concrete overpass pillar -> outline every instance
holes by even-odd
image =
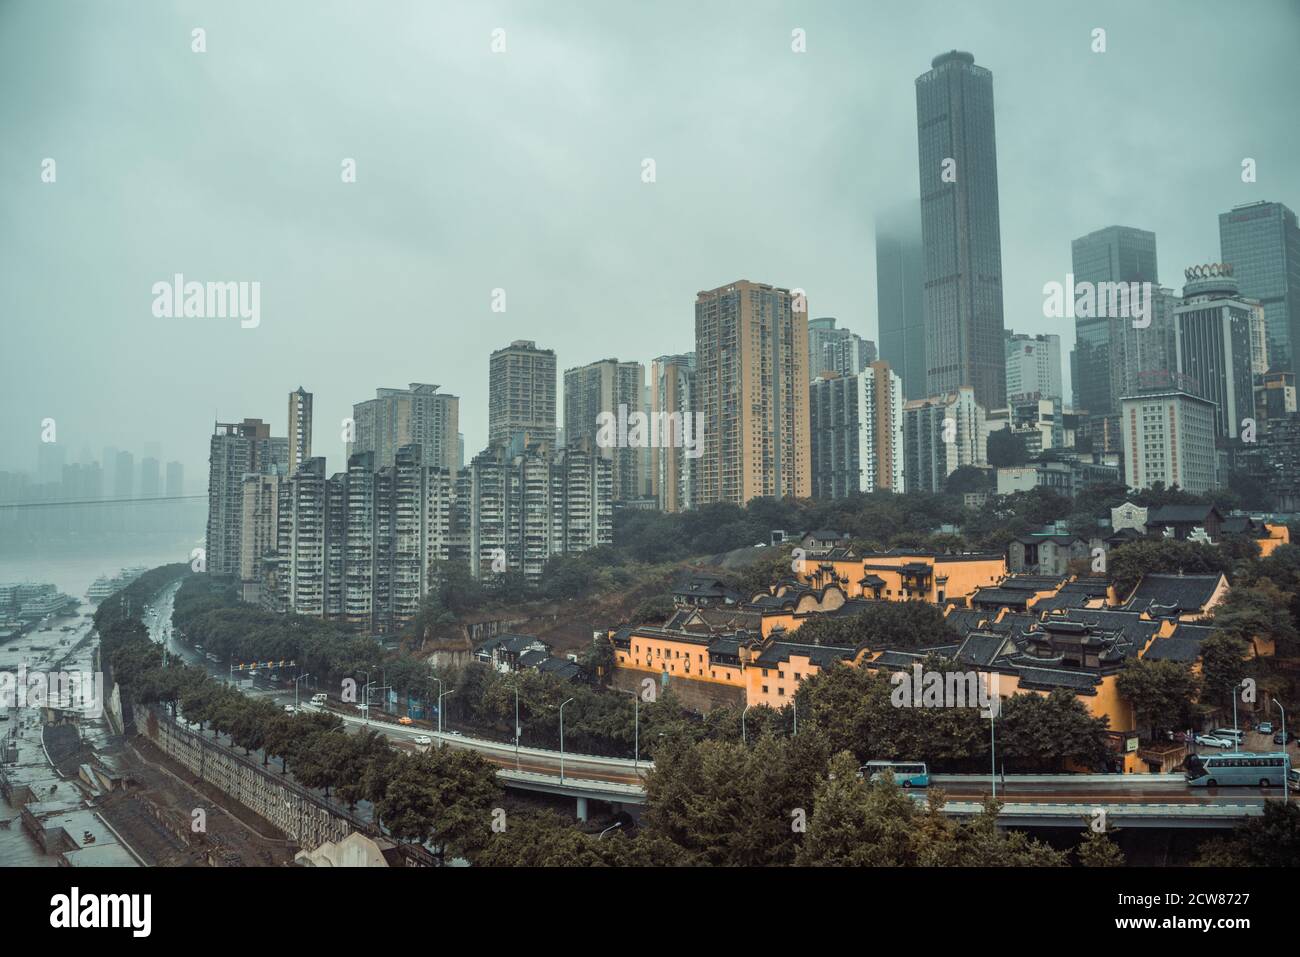
[[[584,797],[576,797],[576,807],[577,819],[582,822],[588,821],[588,799]]]

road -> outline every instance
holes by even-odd
[[[1281,796],[1281,789],[1239,788],[1188,788],[1180,775],[1009,775],[997,781],[997,797],[1018,804],[1035,804],[1257,806]],[[414,740],[418,736],[429,736],[437,744],[477,751],[490,763],[506,770],[559,777],[562,769],[559,751],[524,747],[477,737],[404,726],[385,720],[370,720],[330,709],[353,732],[367,727],[382,734],[401,750],[423,750]],[[643,788],[645,776],[654,762],[567,753],[562,758],[564,778]],[[146,614],[151,637],[190,664],[204,667],[213,676],[226,681],[229,672],[181,643],[173,634],[171,618],[177,584],[166,589],[150,607],[153,615]],[[932,784],[943,789],[951,802],[980,802],[990,791],[990,775],[978,775],[933,775]],[[282,706],[295,703],[292,690],[247,681],[240,686],[246,693],[267,697]],[[304,710],[318,710],[304,699],[298,705]],[[1263,735],[1256,735],[1262,744],[1268,741]]]

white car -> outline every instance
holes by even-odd
[[[283,709],[285,713],[290,714],[296,714],[299,709],[293,705],[285,705]]]
[[[414,743],[418,745],[432,745],[432,739],[429,735],[421,734],[415,736],[413,739]]]
[[[1196,736],[1195,740],[1198,745],[1221,748],[1230,748],[1235,746],[1233,742],[1229,740],[1211,735],[1203,734]]]

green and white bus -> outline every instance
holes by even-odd
[[[1219,754],[1190,754],[1185,763],[1187,784],[1193,787],[1237,786],[1286,787],[1290,766],[1289,755],[1282,752],[1272,753],[1228,752]]]

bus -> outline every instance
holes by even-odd
[[[1282,787],[1287,785],[1290,767],[1289,755],[1283,752],[1272,753],[1228,752],[1208,755],[1190,754],[1185,761],[1187,784],[1193,787],[1237,786]]]
[[[899,786],[906,789],[927,787],[929,783],[928,769],[924,762],[904,762],[881,760],[868,761],[860,769],[858,774],[872,781],[880,780],[886,772],[892,772],[894,782]]]

